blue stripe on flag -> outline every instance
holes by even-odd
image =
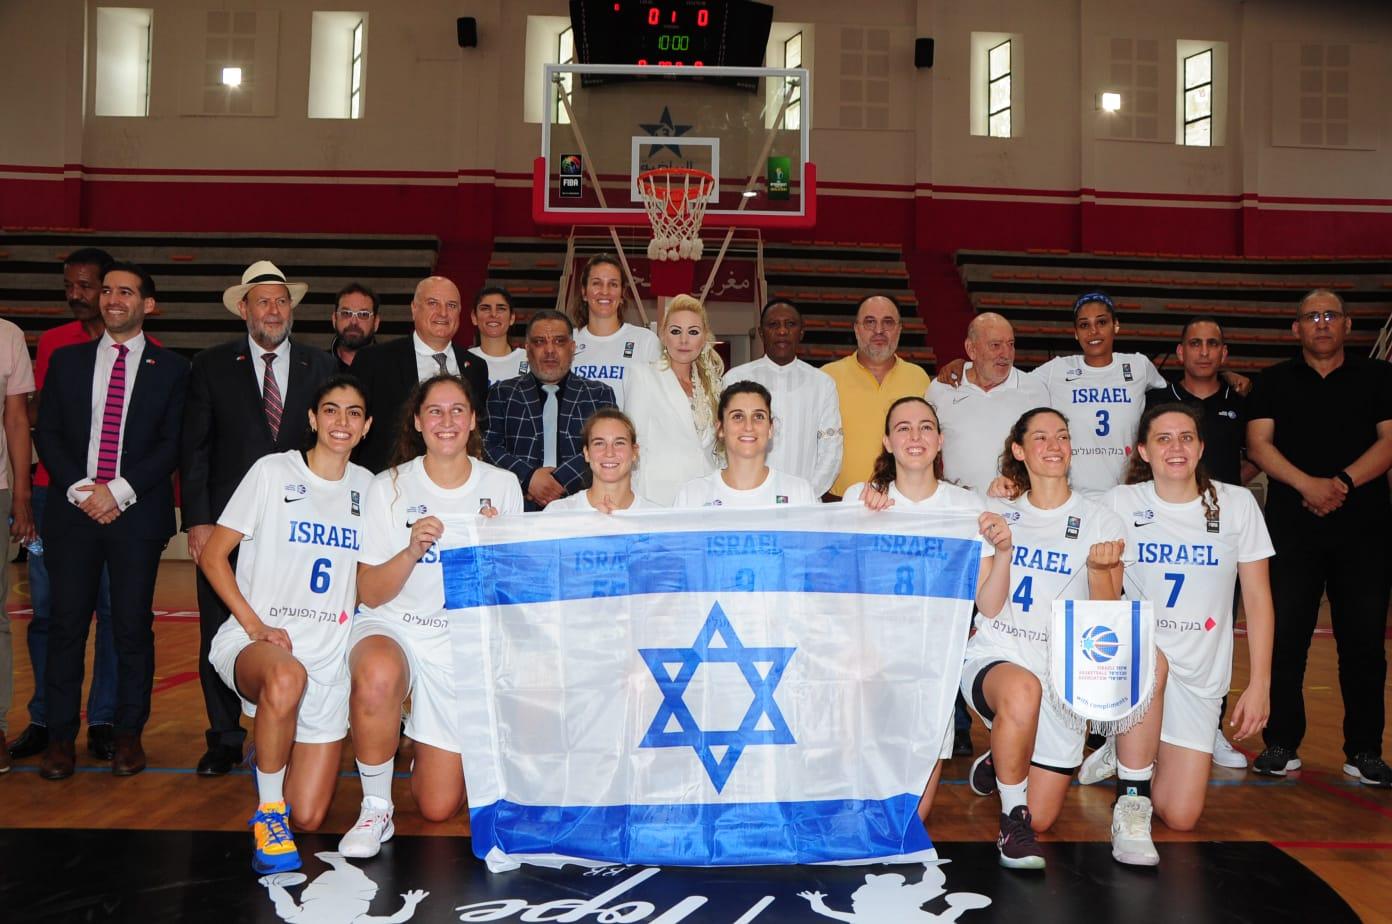
[[[1064,698],[1066,702],[1073,703],[1074,659],[1074,650],[1076,642],[1074,631],[1074,602],[1068,599],[1065,603],[1065,633]]]
[[[1141,641],[1140,626],[1141,613],[1139,600],[1133,600],[1131,611],[1130,704],[1135,705],[1140,702],[1140,645]]]
[[[509,854],[557,854],[618,864],[637,862],[647,865],[762,865],[829,862],[893,856],[929,849],[933,845],[917,816],[918,794],[905,794],[882,800],[831,800],[800,802],[581,806],[531,806],[502,801],[469,810],[474,853],[482,859],[494,846]]]
[[[932,536],[790,531],[748,532],[693,531],[582,537],[449,549],[441,552],[447,609],[675,592],[791,592],[914,596],[974,600],[979,563],[979,541]]]

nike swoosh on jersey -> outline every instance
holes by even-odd
[[[1139,522],[1133,520],[1133,526],[1138,527],[1151,525],[1156,521],[1152,520],[1141,521]]]
[[[300,501],[307,499],[307,496],[298,496],[294,497],[284,497],[283,499],[285,503],[292,503]]]

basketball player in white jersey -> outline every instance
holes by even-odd
[[[1049,690],[1049,633],[1054,599],[1116,600],[1122,591],[1124,526],[1114,513],[1068,487],[1071,441],[1067,422],[1057,410],[1041,407],[1025,412],[1010,429],[999,469],[1015,486],[1020,497],[1013,501],[993,499],[987,504],[1010,524],[1014,545],[1011,562],[1012,597],[996,618],[977,616],[975,634],[968,643],[961,684],[963,695],[990,728],[991,750],[974,761],[969,780],[973,792],[983,796],[999,791],[1002,807],[998,848],[1002,866],[1035,870],[1044,866],[1044,857],[1032,835],[1053,826],[1083,754],[1084,724],[1043,691]],[[1126,760],[1147,765],[1153,761],[1159,738],[1159,709],[1150,709],[1142,721],[1117,738]],[[1114,826],[1114,840],[1119,833],[1138,843],[1114,843],[1114,853],[1129,863],[1158,861],[1146,827],[1132,831]]]
[[[581,274],[578,299],[572,307],[571,313],[575,328],[575,353],[571,371],[582,377],[603,382],[612,387],[618,407],[626,407],[626,387],[630,367],[654,362],[662,356],[657,336],[647,329],[624,321],[623,310],[625,295],[621,267],[615,257],[600,253],[589,260]]]
[[[717,407],[716,441],[726,459],[726,467],[686,483],[677,493],[673,508],[722,507],[802,506],[821,502],[810,483],[801,477],[772,468],[767,463],[770,439],[773,434],[772,398],[764,386],[755,382],[741,381],[727,386],[721,393]]]
[[[437,543],[447,532],[446,520],[516,514],[523,510],[522,493],[515,475],[481,461],[482,447],[466,384],[452,375],[438,375],[421,382],[411,397],[389,468],[375,478],[368,491],[366,529],[359,558],[359,596],[362,608],[353,621],[347,657],[351,679],[350,722],[364,797],[358,822],[341,840],[339,850],[345,857],[373,857],[393,832],[391,784],[403,702],[410,696],[412,705],[405,732],[416,744],[411,790],[423,817],[434,822],[454,817],[465,801],[450,638],[444,611],[443,580]]]
[[[309,419],[314,442],[310,449],[267,455],[253,464],[222,512],[203,553],[202,566],[208,581],[232,612],[211,641],[209,661],[225,683],[241,697],[245,714],[253,718],[258,806],[252,820],[254,840],[253,869],[262,874],[298,869],[301,863],[288,823],[312,832],[321,824],[333,797],[348,719],[349,684],[345,657],[356,594],[357,558],[364,531],[366,494],[372,477],[369,471],[347,461],[370,425],[361,386],[350,376],[333,376],[317,389],[310,403]],[[233,549],[239,550],[235,576],[228,561]]]
[[[977,516],[981,538],[981,561],[975,598],[976,609],[993,618],[1005,608],[1010,581],[1009,555],[1013,544],[1010,527],[999,514],[987,511],[984,500],[973,492],[942,480],[942,438],[936,411],[926,399],[915,395],[903,397],[892,403],[886,417],[882,451],[875,461],[869,481],[851,485],[843,497],[843,503],[862,503],[869,508],[907,514],[964,514]],[[949,722],[939,757],[932,771],[917,809],[925,823],[932,807],[941,774],[942,760],[952,757],[953,729]]]
[[[592,484],[588,489],[551,502],[544,508],[544,512],[593,511],[612,513],[629,510],[661,509],[658,505],[637,494],[632,487],[633,468],[639,458],[639,449],[634,426],[627,416],[616,408],[600,408],[586,421],[581,432],[582,450],[592,472]]]
[[[1232,664],[1232,605],[1235,583],[1240,580],[1249,648],[1250,678],[1229,719],[1231,736],[1237,740],[1260,732],[1268,719],[1274,619],[1267,560],[1275,553],[1261,512],[1252,494],[1242,487],[1209,480],[1202,464],[1203,443],[1197,413],[1185,404],[1152,406],[1140,419],[1137,450],[1125,484],[1109,491],[1102,502],[1121,516],[1135,563],[1127,567],[1128,586],[1133,578],[1141,596],[1154,602],[1157,624],[1156,643],[1169,662],[1160,745],[1150,792],[1155,811],[1171,829],[1187,831],[1195,826],[1203,810],[1222,699],[1229,689]],[[1117,766],[1120,777],[1127,774],[1125,766]]]
[[[513,347],[508,338],[508,332],[515,320],[511,294],[502,286],[485,286],[476,294],[471,316],[481,342],[468,350],[486,362],[489,386],[504,380],[514,378],[527,371],[526,351],[521,347]]]

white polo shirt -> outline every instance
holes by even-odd
[[[966,363],[961,386],[954,388],[936,379],[928,386],[926,397],[937,411],[943,439],[942,453],[945,478],[984,496],[991,482],[999,473],[999,459],[1011,427],[1026,410],[1049,405],[1049,391],[1042,381],[1012,368],[1005,381],[988,391],[973,383],[966,373],[974,364]]]

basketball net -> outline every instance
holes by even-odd
[[[683,260],[699,261],[704,248],[699,233],[706,206],[714,189],[714,178],[707,172],[686,168],[669,167],[646,171],[638,176],[637,185],[653,230],[653,237],[648,247],[648,257],[655,262]]]

